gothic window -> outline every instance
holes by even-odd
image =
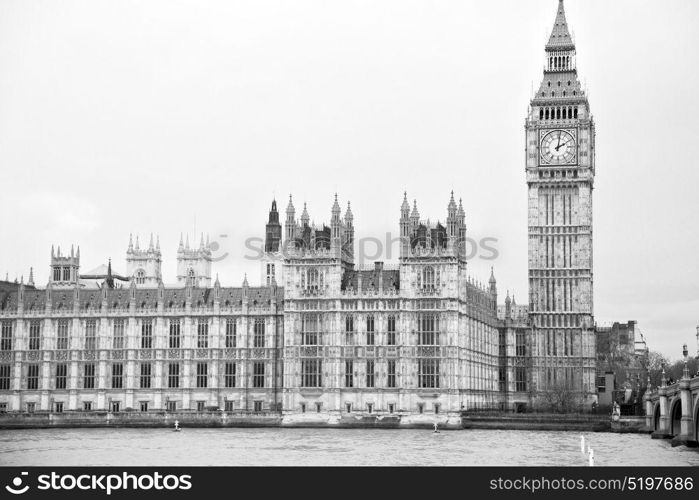
[[[0,350],[5,351],[12,351],[12,339],[13,335],[12,333],[13,327],[13,323],[10,321],[4,321],[2,324],[2,334],[0,342]]]
[[[375,319],[373,315],[368,315],[366,318],[366,345],[374,345],[375,341],[375,328],[374,330],[375,323]]]
[[[553,97],[555,96],[555,92],[553,90],[551,93],[552,98]]]
[[[321,387],[321,359],[302,359],[302,387]]]
[[[197,326],[197,348],[203,348],[205,349],[209,347],[209,342],[208,327],[209,325],[208,318],[199,318]]]
[[[124,345],[124,332],[125,326],[124,319],[115,319],[113,329],[113,349],[123,349]]]
[[[196,381],[196,388],[206,388],[208,385],[208,364],[204,362],[199,362],[201,363],[197,363],[196,372],[197,370]]]
[[[423,271],[422,282],[422,289],[435,289],[435,272],[434,268],[430,266],[426,266]]]
[[[346,360],[345,363],[345,387],[351,388],[354,384],[353,385],[354,380],[353,367],[353,361],[351,360]]]
[[[53,278],[54,281],[60,281],[61,279],[61,268],[59,267],[54,267]]]
[[[375,364],[373,360],[367,360],[366,363],[366,388],[373,388],[375,385]]]
[[[545,112],[545,119],[548,120],[549,118],[549,109],[547,108]]]
[[[264,319],[260,318],[256,318],[254,324],[254,328],[253,347],[265,347],[265,324]]]
[[[142,319],[141,330],[141,349],[151,349],[153,346],[153,328],[152,319]]]
[[[557,83],[558,88],[559,87],[561,86],[561,82],[559,80]]]
[[[308,290],[317,290],[322,289],[323,285],[323,274],[316,269],[312,268],[308,269],[304,276],[302,276],[302,286]]]
[[[69,337],[69,324],[68,320],[59,320],[58,325],[56,349],[60,350],[64,350],[68,349]]]
[[[561,110],[562,109],[558,108],[556,110],[556,118],[559,119],[561,118]]]
[[[563,119],[566,119],[567,115],[567,113],[566,108],[563,108]],[[565,92],[564,93],[565,95]]]
[[[418,360],[418,388],[439,388],[439,359],[433,358],[424,358]]]
[[[390,315],[387,319],[387,345],[396,345],[396,316]]]
[[[152,363],[141,363],[140,368],[140,377],[139,381],[140,383],[140,388],[147,389],[151,388],[152,367]]]
[[[174,349],[180,349],[180,319],[171,319],[169,327],[169,348]]]
[[[228,362],[225,366],[225,375],[224,380],[226,388],[232,388],[236,387],[236,364],[232,362]]]
[[[302,318],[302,345],[318,345],[318,316],[315,314],[305,314]]]
[[[83,370],[83,389],[95,389],[95,363],[89,363],[84,365]]]
[[[29,333],[29,350],[40,350],[40,338],[41,322],[38,320],[33,320],[30,322]]]
[[[145,284],[146,278],[146,274],[145,270],[141,269],[138,269],[135,274],[135,278],[136,284]]]
[[[70,281],[70,267],[64,267],[63,270],[63,281]]]
[[[263,388],[265,385],[265,366],[264,362],[254,362],[253,365],[253,388]]]
[[[237,330],[235,318],[227,318],[226,322],[225,339],[225,344],[226,348],[232,348],[236,347],[236,330]]]
[[[543,119],[544,113],[543,109],[540,109],[539,118],[541,120]]]
[[[194,268],[190,268],[187,273],[187,277],[189,278],[192,285],[196,284],[195,283],[196,275],[194,270],[192,269]]]
[[[396,388],[396,364],[395,360],[389,360],[387,364],[387,386],[390,388]]]
[[[85,329],[85,350],[94,350],[96,346],[96,320],[92,319],[86,320]]]
[[[55,388],[58,389],[66,389],[67,385],[67,364],[62,363],[56,365],[56,369]]]
[[[37,390],[39,382],[39,364],[30,364],[27,368],[27,390]]]
[[[564,90],[562,94],[565,98],[566,95],[566,91]]]
[[[121,389],[123,386],[123,363],[113,363],[111,369],[111,389]]]
[[[574,118],[576,118],[577,120],[578,114],[578,108],[576,108],[578,107],[574,108],[573,112],[574,114]]]
[[[526,371],[524,367],[516,367],[515,370],[516,387],[515,388],[517,392],[524,392],[527,390],[526,383]]]
[[[438,340],[439,318],[436,314],[420,314],[418,317],[418,345],[435,345],[439,344]]]
[[[168,388],[179,388],[179,384],[180,366],[178,363],[170,363],[168,366]],[[172,402],[167,402],[170,403]]]

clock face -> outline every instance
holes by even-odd
[[[567,164],[575,162],[576,154],[576,144],[574,135],[574,131],[564,130],[553,130],[546,133],[541,140],[541,158],[543,164]]]

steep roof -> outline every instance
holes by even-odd
[[[548,42],[546,46],[546,50],[562,50],[574,48],[574,44],[571,36],[569,32],[565,14],[564,4],[563,0],[559,0],[559,3],[553,28]]]

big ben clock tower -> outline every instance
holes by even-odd
[[[587,97],[578,80],[575,45],[570,35],[565,15],[563,0],[559,0],[554,26],[546,47],[543,80],[536,94],[531,100],[526,123],[526,174],[528,189],[528,250],[529,304],[532,329],[532,382],[536,391],[569,390],[579,394],[584,402],[591,403],[595,390],[595,343],[593,303],[592,198],[595,169],[595,129]]]

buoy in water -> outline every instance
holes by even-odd
[[[179,428],[179,423],[177,419],[175,422],[173,431],[176,432],[180,432],[181,430],[180,426]]]
[[[585,440],[584,435],[581,435],[580,439],[581,453],[585,453]]]
[[[594,454],[592,448],[590,448],[589,451],[588,459],[589,465],[590,467],[594,466]]]
[[[437,433],[441,432],[438,429],[438,424],[436,423],[434,423],[434,431],[432,432]]]

